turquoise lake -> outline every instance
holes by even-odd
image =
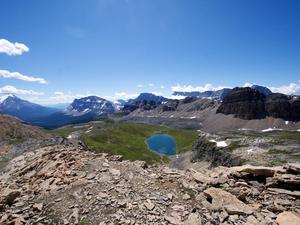
[[[176,143],[175,139],[171,136],[167,134],[155,134],[148,138],[147,141],[148,147],[153,151],[170,156],[173,155],[177,154],[176,153],[175,148],[176,150]]]

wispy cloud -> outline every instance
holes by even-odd
[[[13,78],[25,81],[32,82],[37,82],[42,84],[46,84],[48,82],[43,78],[36,77],[24,75],[18,72],[11,72],[7,70],[0,70],[0,77],[5,78]]]
[[[19,89],[13,86],[7,85],[6,86],[0,87],[0,93],[3,94],[9,94],[26,95],[38,95],[36,96],[44,95],[44,93],[42,92],[38,92],[31,90]]]
[[[0,53],[4,53],[11,56],[20,55],[22,55],[24,52],[28,52],[29,50],[29,49],[25,44],[19,43],[17,42],[13,43],[5,39],[0,39]]]
[[[155,85],[153,83],[149,83],[148,85],[149,87],[153,87]]]
[[[249,82],[247,82],[242,86],[245,87],[251,87],[253,84]]]
[[[172,86],[171,88],[173,92],[188,92],[197,91],[201,92],[208,91],[212,91],[219,90],[223,88],[228,88],[224,86],[215,86],[211,84],[208,83],[203,86],[199,86],[185,85],[181,85],[177,84],[176,86]]]
[[[159,92],[151,91],[153,92],[148,92],[158,96],[163,96],[163,93],[158,91]]]
[[[160,88],[163,89],[165,88],[164,85],[161,85]]]
[[[300,94],[300,81],[293,83],[286,84],[288,85],[284,85],[277,87],[267,87],[273,92],[277,92],[287,94]]]
[[[143,88],[145,86],[142,84],[138,84],[137,87],[139,88]]]
[[[67,103],[71,103],[74,99],[79,98],[86,97],[91,95],[90,93],[82,94],[77,94],[70,92],[55,91],[54,93],[53,93],[49,96],[41,98],[40,96],[24,96],[24,99],[34,102],[38,104],[47,105],[54,104]]]
[[[73,101],[74,99],[79,98],[85,97],[89,95],[90,94],[73,94],[72,92],[66,93],[60,91],[56,91],[53,96],[50,96],[48,102],[53,103],[68,103]]]
[[[197,91],[201,92],[208,91],[214,91],[219,90],[223,88],[230,88],[232,87],[219,86],[215,86],[211,84],[206,84],[203,86],[182,85],[177,84],[176,86],[172,86],[171,88],[173,92],[177,91],[178,92],[188,92]],[[299,81],[276,87],[274,86],[263,85],[261,86],[265,86],[268,88],[273,92],[276,92],[286,94],[300,94],[300,79]],[[250,82],[246,82],[246,83],[241,86],[243,87],[251,87],[253,84]]]
[[[139,95],[136,93],[132,93],[122,92],[118,92],[116,93],[112,96],[104,96],[105,99],[112,101],[119,100],[119,99],[126,100],[134,98],[135,98]]]

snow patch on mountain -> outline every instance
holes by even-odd
[[[113,103],[105,99],[95,96],[91,96],[82,98],[78,99],[75,99],[71,105],[64,111],[66,115],[79,116],[86,115],[84,114],[91,113],[98,116],[99,115],[112,113],[116,111],[115,107]]]
[[[15,97],[15,96],[11,94],[7,94],[9,95],[0,96],[0,104],[1,104],[7,99],[10,97]]]

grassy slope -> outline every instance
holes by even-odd
[[[146,139],[156,132],[161,132],[166,133],[171,135],[175,138],[177,146],[176,151],[177,153],[181,153],[190,150],[194,141],[197,139],[197,132],[193,131],[181,130],[176,130],[169,128],[160,126],[152,125],[141,124],[131,123],[114,123],[112,124],[106,124],[102,126],[102,128],[96,130],[90,135],[86,135],[82,136],[82,141],[88,146],[97,152],[106,152],[112,154],[119,154],[123,155],[126,159],[135,160],[143,160],[149,163],[159,162],[160,160],[166,161],[166,157],[163,158],[159,155],[153,152],[149,151],[146,143],[145,142]]]

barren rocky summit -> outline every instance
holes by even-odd
[[[173,224],[177,225],[220,224],[266,224],[293,225],[300,224],[300,191],[300,164],[288,164],[282,167],[256,167],[247,165],[238,167],[218,167],[211,170],[197,170],[193,169],[183,170],[177,170],[171,169],[164,165],[148,166],[142,161],[131,161],[123,160],[121,156],[109,156],[105,154],[97,154],[61,144],[42,148],[27,152],[13,159],[0,175],[0,224],[82,224]]]

